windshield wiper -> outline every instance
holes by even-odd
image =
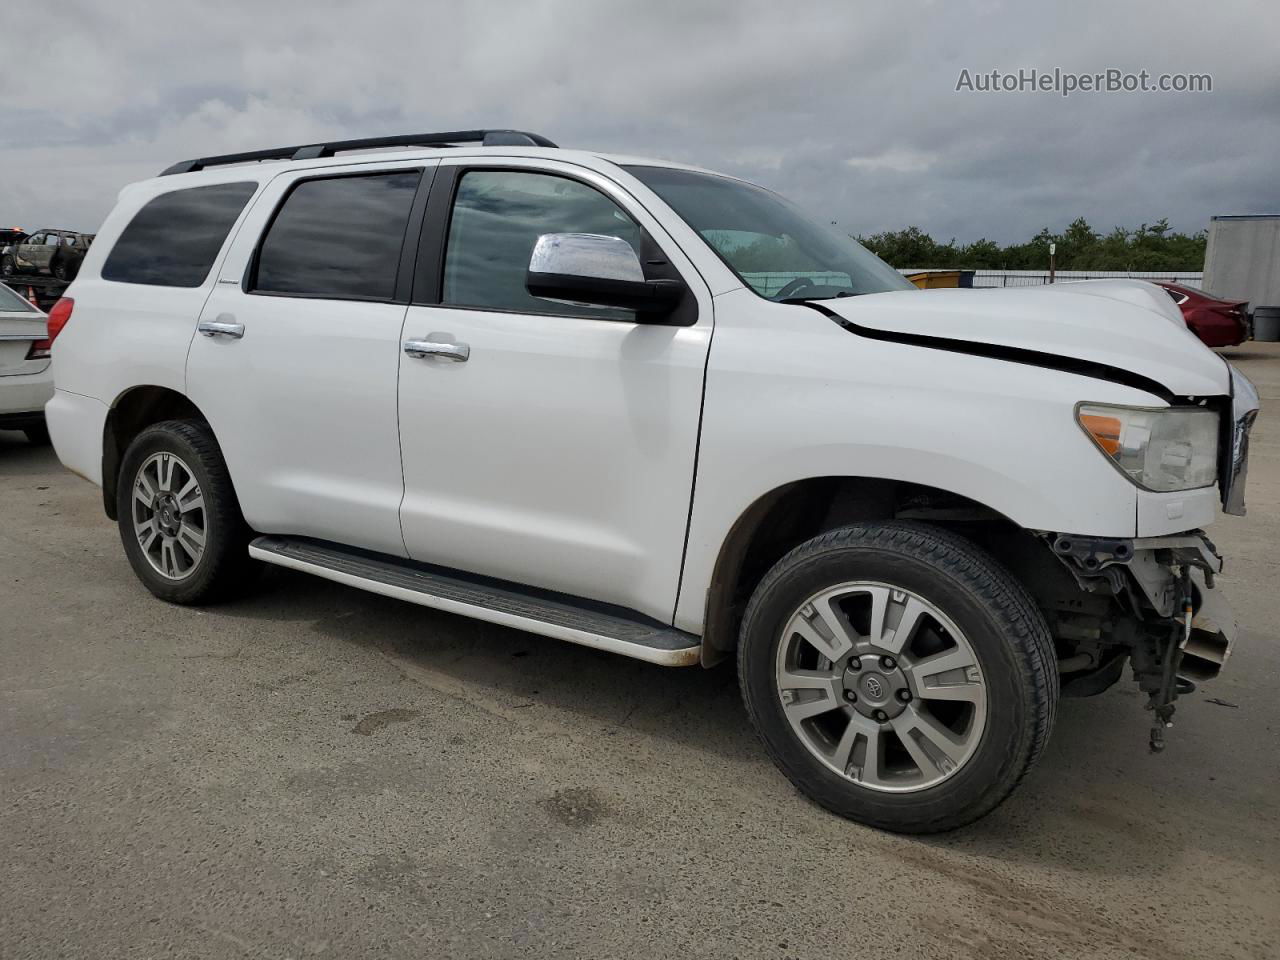
[[[831,295],[790,297],[775,301],[774,302],[786,304],[801,304],[828,300],[833,299],[852,297],[859,294],[852,291],[841,291]]]

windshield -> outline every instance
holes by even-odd
[[[36,309],[18,294],[7,286],[0,284],[0,312],[36,313]]]
[[[682,219],[698,232],[733,271],[760,296],[777,301],[824,299],[915,288],[910,282],[852,238],[808,218],[799,209],[772,192],[747,183],[716,175],[662,167],[629,166],[625,168],[661,197]]]

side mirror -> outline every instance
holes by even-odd
[[[526,289],[536,297],[582,304],[630,309],[643,313],[664,313],[673,309],[685,292],[684,284],[674,280],[646,280],[639,258],[629,243],[619,237],[593,234],[560,233],[541,235],[533,249],[526,277]]]

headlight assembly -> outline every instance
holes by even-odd
[[[1217,478],[1219,423],[1216,412],[1199,407],[1141,408],[1081,403],[1077,408],[1078,422],[1102,452],[1138,486],[1152,491],[1165,492],[1211,486]]]

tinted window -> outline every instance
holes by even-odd
[[[257,188],[256,182],[236,182],[178,190],[155,197],[140,210],[126,227],[107,258],[102,270],[103,279],[131,283],[179,287],[198,287],[205,281],[216,257],[237,217]]]
[[[397,272],[405,231],[421,173],[417,170],[387,174],[302,181],[291,191],[265,236],[258,257],[255,290],[268,293],[349,299],[390,300],[394,295]]]
[[[634,316],[633,311],[572,305],[533,297],[524,285],[532,249],[541,234],[566,232],[612,235],[628,241],[640,256],[641,229],[607,197],[583,183],[551,175],[511,171],[471,171],[462,176],[455,198],[446,253],[443,293],[444,303],[530,313],[573,315],[627,319]]]

